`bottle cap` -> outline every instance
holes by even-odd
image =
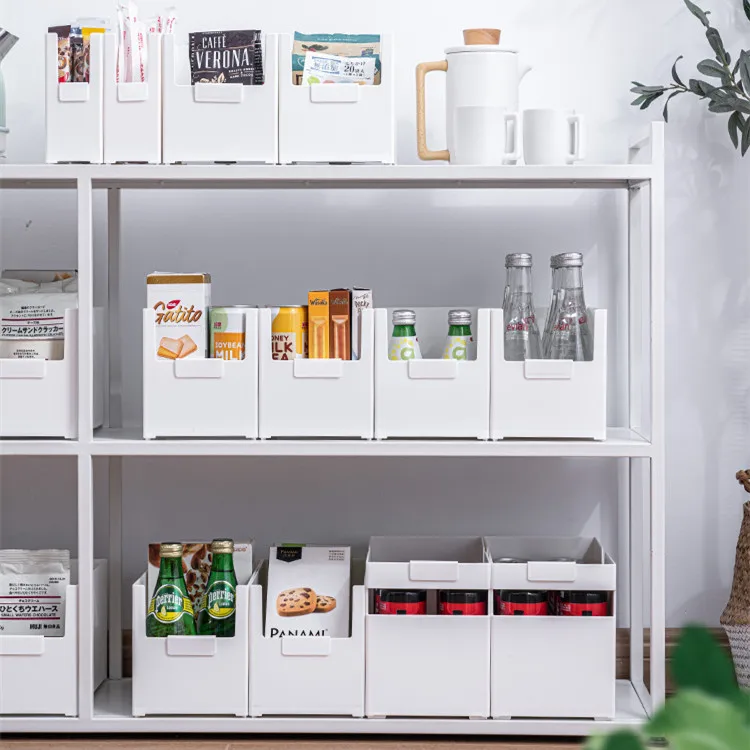
[[[232,554],[234,550],[234,542],[230,539],[214,539],[211,544],[211,552],[214,554]]]
[[[471,325],[472,319],[471,311],[459,309],[449,311],[448,321],[450,326],[456,325],[457,326],[467,326]]]
[[[558,268],[583,267],[583,258],[581,253],[574,252],[572,253],[563,253],[553,257],[555,261],[556,259]]]
[[[393,318],[393,325],[415,325],[416,319],[416,315],[413,310],[403,309],[393,310],[392,320]]]
[[[181,558],[183,553],[183,543],[167,542],[160,544],[160,556],[163,558]]]
[[[532,267],[532,255],[525,253],[512,253],[505,256],[505,268]]]

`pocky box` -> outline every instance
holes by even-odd
[[[371,289],[355,288],[352,291],[352,359],[357,360],[361,359],[362,349],[362,310],[373,308],[373,294]]]
[[[329,295],[330,329],[330,357],[336,359],[351,360],[351,292],[347,289],[337,289],[331,291]]]
[[[308,293],[308,350],[310,359],[318,358],[327,359],[330,355],[330,291],[313,291]]]
[[[264,81],[264,74],[262,44],[262,34],[260,30],[239,30],[233,31],[196,32],[190,34],[190,59],[192,83],[239,83],[245,85],[262,85]]]

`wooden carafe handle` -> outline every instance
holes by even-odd
[[[450,160],[449,150],[441,150],[435,151],[428,149],[426,141],[425,87],[425,77],[428,72],[437,71],[448,72],[448,60],[433,62],[421,63],[416,67],[417,85],[417,137],[418,155],[421,160]]]

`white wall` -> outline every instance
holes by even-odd
[[[301,301],[308,288],[344,284],[371,284],[378,305],[497,305],[501,301],[504,253],[521,249],[535,254],[537,305],[546,305],[548,256],[561,250],[583,250],[588,302],[618,312],[624,299],[625,197],[598,193],[415,192],[189,193],[126,193],[122,285],[125,410],[135,422],[141,405],[139,313],[144,301],[144,274],[157,268],[204,269],[213,273],[215,302],[263,304]],[[370,533],[599,533],[613,550],[619,542],[615,462],[454,459],[269,459],[125,461],[125,576],[131,582],[144,564],[146,542],[169,536],[253,535],[263,546],[276,539],[347,540],[362,548]],[[732,477],[745,462],[749,423],[746,367],[750,346],[747,241],[748,169],[728,143],[724,117],[709,116],[697,100],[674,101],[667,139],[668,245],[667,375],[668,379],[668,621],[671,626],[695,619],[716,623],[728,591],[742,496]],[[629,81],[666,82],[674,57],[685,54],[684,76],[709,52],[699,25],[678,0],[539,0],[397,1],[352,5],[178,0],[181,30],[259,27],[269,31],[394,31],[397,38],[398,159],[402,163],[415,163],[414,66],[420,61],[440,58],[445,47],[459,42],[462,27],[495,25],[535,68],[522,85],[522,106],[560,105],[588,115],[590,160],[624,161],[629,136],[659,114],[630,109]],[[3,65],[8,91],[11,162],[39,162],[44,158],[43,31],[79,15],[110,14],[110,0],[0,0],[0,23],[23,38]],[[1,545],[75,544],[75,521],[68,513],[42,514],[43,503],[75,508],[75,474],[66,463],[58,473],[47,460],[6,459],[2,462]],[[0,194],[0,267],[65,267],[75,263],[74,198],[63,193],[19,192]],[[713,20],[734,50],[750,32],[738,0],[711,0]],[[444,137],[441,84],[436,74],[429,87],[430,143],[438,148]],[[104,466],[98,466],[97,552],[105,551],[106,506]],[[102,197],[97,197],[97,296],[104,297]],[[622,388],[622,357],[612,356],[613,389]],[[613,402],[609,416],[614,423],[621,409]]]

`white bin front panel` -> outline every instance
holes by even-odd
[[[91,34],[90,67],[90,83],[58,83],[58,41],[56,33],[47,33],[46,38],[45,81],[46,87],[46,163],[72,162],[103,163],[103,33]]]
[[[504,319],[502,310],[492,310],[492,367],[491,430],[492,439],[517,438],[586,438],[600,440],[606,439],[607,398],[607,310],[589,310],[589,320],[593,322],[594,356],[591,362],[563,362],[540,360],[521,362],[506,361],[504,349]]]
[[[148,602],[144,574],[133,586],[133,624],[132,643],[133,675],[133,716],[158,715],[225,715],[248,716],[249,684],[248,670],[249,656],[249,585],[237,585],[235,637],[229,638],[217,638],[213,636],[199,636],[152,638],[146,637],[146,613]],[[170,649],[170,641],[179,640],[179,646]],[[206,649],[205,644],[208,640],[211,647]],[[176,686],[169,690],[164,686]]]
[[[151,33],[148,37],[148,65],[146,82],[118,83],[116,79],[117,71],[117,38],[115,34],[104,34],[104,159],[105,163],[131,162],[162,163],[162,36]]]
[[[158,337],[153,309],[144,309],[143,314],[143,410],[144,438],[149,439],[160,437],[233,437],[256,438],[258,434],[258,310],[246,309],[246,335],[245,360],[191,359],[170,361],[156,357]]]
[[[280,163],[284,164],[293,163],[395,163],[395,62],[393,41],[391,35],[381,35],[381,57],[382,73],[380,86],[362,86],[351,84],[300,86],[292,84],[292,36],[281,34],[279,46]]]
[[[297,360],[281,361],[272,359],[271,346],[271,310],[261,308],[258,357],[260,362],[260,437],[353,437],[372,439],[374,426],[374,381],[373,358],[374,320],[372,310],[362,310],[362,354],[360,360]]]
[[[487,718],[490,711],[490,618],[486,616],[457,617],[434,615],[399,616],[367,614],[366,621],[366,712],[368,717],[391,716],[430,716]]]
[[[376,399],[375,437],[379,439],[392,437],[489,439],[490,389],[490,311],[486,309],[474,310],[474,333],[477,355],[475,360],[456,362],[445,360],[416,362],[388,360],[388,350],[392,327],[389,310],[377,308],[375,332],[375,379]],[[420,321],[428,321],[433,329],[437,318],[444,329],[443,337],[448,331],[448,308],[417,309],[417,333],[421,343]]]
[[[616,630],[614,617],[533,617],[492,616],[492,718],[549,717],[612,719],[615,714],[615,698]]]
[[[163,137],[164,163],[171,164],[177,162],[241,162],[275,164],[278,160],[278,37],[272,33],[264,36],[264,63],[265,83],[260,86],[244,86],[240,84],[220,84],[190,85],[189,78],[178,75],[176,56],[182,56],[181,64],[188,59],[187,45],[175,45],[174,35],[165,35],[163,41]]]

